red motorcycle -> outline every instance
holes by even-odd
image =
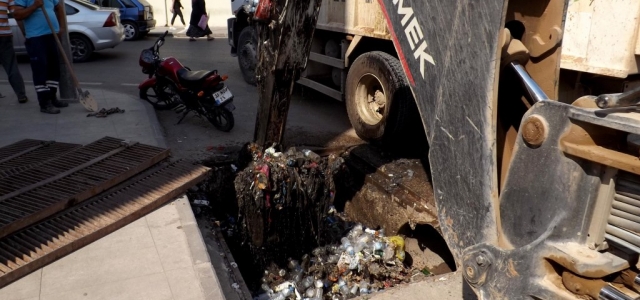
[[[160,58],[159,50],[164,43],[168,31],[156,41],[152,47],[142,51],[140,56],[139,63],[144,74],[148,74],[149,78],[139,84],[140,98],[148,101],[158,110],[172,109],[181,105],[178,112],[185,112],[178,124],[191,112],[206,118],[219,130],[227,132],[234,127],[234,118],[232,112],[236,108],[233,104],[233,94],[225,85],[226,75],[220,76],[217,70],[208,70],[192,71],[180,63],[177,59],[172,57]]]

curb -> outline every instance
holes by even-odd
[[[192,263],[201,286],[205,295],[205,300],[225,300],[226,298],[219,280],[213,267],[209,253],[205,244],[204,239],[196,220],[186,195],[183,195],[173,202],[177,210],[182,228],[186,236],[192,259]]]

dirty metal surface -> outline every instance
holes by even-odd
[[[497,106],[497,85],[499,77],[499,48],[500,32],[504,25],[508,1],[500,0],[470,1],[378,0],[384,12],[399,59],[403,66],[419,109],[430,147],[429,154],[433,188],[437,193],[438,217],[443,234],[458,264],[463,256],[463,249],[481,243],[498,240],[497,211],[497,178],[493,175],[496,167],[495,118],[494,110]]]
[[[0,178],[4,178],[32,168],[37,166],[59,156],[82,147],[82,145],[77,144],[54,142],[56,141],[46,141],[26,139],[10,145],[0,148]]]
[[[113,186],[150,167],[168,157],[170,150],[134,143],[127,143],[119,139],[105,137],[95,142],[45,162],[34,168],[0,179],[0,238],[54,214],[70,206],[85,200]]]
[[[6,146],[0,148],[0,160],[3,160],[26,151],[34,148],[38,148],[42,146],[43,141],[39,140],[29,139],[25,139]]]
[[[156,167],[141,174],[102,194],[64,211],[44,221],[18,231],[0,240],[0,288],[79,249],[140,218],[179,196],[206,176],[210,169],[206,167],[186,162],[176,162]]]
[[[317,0],[309,1],[297,1],[275,0],[269,8],[271,19],[257,24],[258,42],[258,62],[256,70],[257,84],[260,98],[254,134],[254,141],[263,146],[275,143],[281,144],[284,134],[293,85],[300,77],[301,72],[305,69],[312,44],[314,31],[322,1]]]
[[[345,204],[345,211],[351,217],[361,220],[369,226],[382,226],[388,232],[398,232],[403,226],[408,225],[413,228],[416,224],[428,224],[438,229],[439,226],[433,193],[427,171],[423,162],[417,159],[395,159],[382,156],[378,150],[368,145],[353,148],[345,159],[356,180],[354,188],[358,189],[354,197]]]

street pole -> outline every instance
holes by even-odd
[[[77,97],[76,92],[70,72],[73,70],[69,70],[64,62],[64,60],[60,59],[60,77],[59,86],[60,98],[64,100],[71,101],[80,101]],[[65,34],[61,35],[60,41],[70,63],[73,64],[73,57],[71,52],[70,43],[68,32],[66,13],[65,12],[64,17],[59,23],[61,31],[63,29]],[[64,12],[65,9],[65,4],[64,0],[59,0],[59,4],[62,8]]]
[[[164,0],[165,8],[165,26],[163,27],[168,27],[168,15],[167,4],[167,0]]]
[[[254,136],[254,140],[258,145],[269,146],[273,143],[282,144],[293,86],[306,66],[310,51],[319,11],[322,0],[297,1],[279,0],[271,0],[270,19],[257,25],[259,39],[258,62],[256,71],[259,96],[258,111]]]

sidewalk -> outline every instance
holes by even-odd
[[[149,32],[149,35],[156,36],[163,35],[165,31],[169,31],[169,35],[178,38],[187,38],[186,33],[186,29],[188,28],[189,24],[183,27],[181,24],[175,26],[176,30],[171,30],[170,27],[157,26]],[[212,36],[217,39],[226,39],[228,36],[228,29],[225,27],[210,27],[212,32]]]
[[[0,290],[0,300],[34,299],[48,300],[95,299],[216,299],[224,299],[218,279],[213,269],[204,243],[188,201],[181,197],[141,219],[39,270]],[[0,147],[27,138],[86,144],[105,136],[109,136],[136,141],[147,144],[166,147],[159,124],[152,107],[145,102],[132,96],[96,89],[90,89],[91,94],[98,101],[100,108],[118,107],[125,110],[125,114],[114,114],[104,118],[86,117],[88,112],[78,103],[73,103],[57,115],[40,114],[33,86],[26,86],[30,101],[24,105],[18,103],[9,85],[1,83],[2,93],[8,97],[0,99]]]

